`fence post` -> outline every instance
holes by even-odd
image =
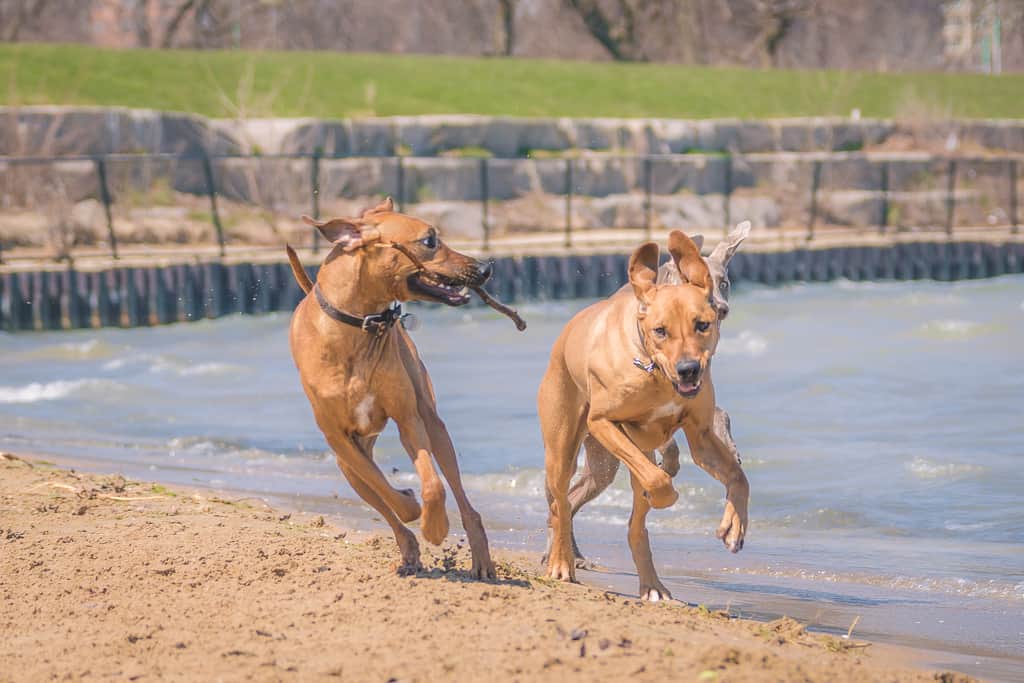
[[[810,241],[813,240],[818,208],[817,205],[817,200],[820,184],[822,164],[821,160],[815,160],[813,164],[812,181],[811,196],[810,215],[806,240]]]
[[[652,222],[651,218],[652,206],[652,184],[653,166],[651,158],[648,156],[644,158],[643,165],[644,199],[644,222],[645,240],[650,241],[652,233]]]
[[[884,161],[881,166],[881,180],[880,184],[881,200],[881,213],[879,223],[879,233],[883,234],[887,233],[889,212],[889,161]]]
[[[564,246],[571,249],[572,243],[572,207],[573,185],[573,159],[570,157],[566,158],[565,171],[566,204],[565,207],[566,212],[565,229],[565,239]]]
[[[400,211],[404,202],[404,157],[400,155],[395,158],[397,163],[396,170],[396,181],[397,187],[395,197],[396,210]]]
[[[94,158],[97,174],[101,199],[104,206],[108,235],[111,247],[111,255],[114,260],[119,259],[116,237],[112,217],[112,199],[109,190],[105,160],[101,155]]]
[[[947,211],[946,222],[946,232],[947,236],[953,236],[953,224],[955,209],[955,190],[956,168],[956,159],[950,159],[948,163],[947,172],[947,184],[946,207]]]
[[[216,191],[213,171],[211,162],[209,157],[205,150],[201,152],[201,161],[207,186],[211,209],[211,215],[217,234],[221,258],[225,256],[225,240],[216,200]]]
[[[320,160],[322,152],[322,148],[317,146],[311,158],[311,190],[312,216],[315,220],[320,218],[319,198],[320,190],[319,184],[320,166]],[[313,255],[318,253],[320,240],[320,230],[312,230],[312,243],[311,247]]]
[[[733,162],[731,154],[727,154],[725,158],[724,181],[724,187],[723,206],[725,226],[724,229],[724,235],[728,235],[732,227],[731,210],[731,196],[733,189]]]
[[[479,162],[480,184],[481,192],[483,251],[488,252],[490,249],[489,201],[489,186],[488,161],[486,157],[482,157]]]
[[[1010,197],[1010,214],[1011,232],[1016,235],[1020,229],[1018,214],[1018,161],[1015,159],[1009,161]]]

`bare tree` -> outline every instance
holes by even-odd
[[[27,25],[37,23],[46,6],[48,0],[0,0],[0,40],[11,42],[17,41],[21,32]]]

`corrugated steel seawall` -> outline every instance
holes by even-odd
[[[166,266],[113,268],[97,272],[61,271],[16,272],[0,274],[0,329],[7,331],[146,326],[218,317],[239,313],[250,314],[292,310],[303,296],[286,262],[266,264],[207,262]],[[798,281],[930,279],[944,281],[982,278],[1024,272],[1024,241],[1002,243],[937,241],[871,246],[737,253],[729,268],[733,282],[754,282],[772,285]],[[600,297],[612,293],[624,282],[628,254],[496,257],[495,273],[489,289],[505,302]]]

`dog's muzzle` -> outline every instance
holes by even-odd
[[[409,276],[407,283],[410,290],[431,299],[450,306],[462,306],[470,301],[470,288],[482,286],[491,276],[493,272],[493,265],[490,261],[480,266],[474,261],[474,265],[454,277],[428,270],[419,271]]]
[[[676,368],[677,379],[673,382],[674,389],[682,396],[688,398],[695,396],[699,391],[701,387],[701,365],[699,361],[693,360],[685,360],[677,363]]]

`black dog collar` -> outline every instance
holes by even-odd
[[[365,316],[354,316],[338,309],[331,304],[325,297],[317,284],[314,284],[313,291],[317,301],[322,311],[329,317],[339,322],[359,328],[375,336],[381,336],[403,317],[401,304],[397,304],[379,313]]]

